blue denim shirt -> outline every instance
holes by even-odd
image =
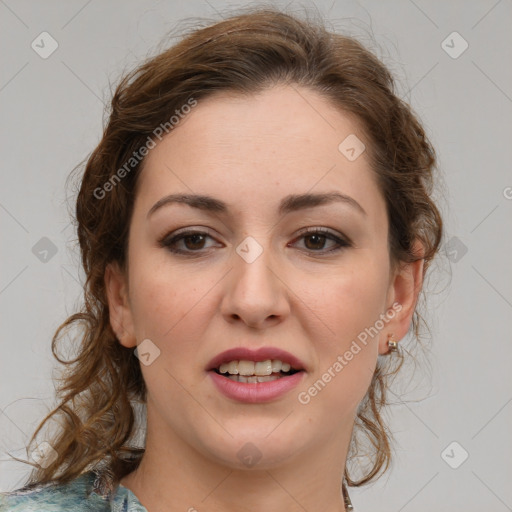
[[[98,471],[89,471],[67,484],[58,485],[54,484],[39,485],[31,488],[21,488],[10,492],[0,493],[0,512],[62,512],[66,511],[81,512],[147,512],[146,508],[142,506],[135,495],[127,488],[120,484],[112,486]]]

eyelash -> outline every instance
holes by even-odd
[[[344,249],[352,246],[352,243],[347,239],[339,237],[330,231],[324,228],[310,228],[302,232],[296,240],[313,235],[320,235],[337,243],[339,247],[325,251],[305,250],[315,255],[322,255],[336,253]],[[166,235],[158,241],[159,246],[167,249],[172,253],[186,255],[197,253],[197,255],[201,255],[201,251],[185,250],[181,250],[174,247],[177,242],[190,237],[199,235],[214,238],[206,232],[192,230],[188,230],[174,235],[175,236]]]

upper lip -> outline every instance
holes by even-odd
[[[304,370],[304,365],[302,361],[288,352],[285,351],[276,347],[264,347],[257,349],[253,349],[245,347],[237,347],[235,348],[229,349],[215,356],[207,365],[207,370],[213,370],[218,368],[221,364],[236,360],[243,360],[259,362],[269,360],[279,360],[286,363],[289,363],[292,368],[296,370]]]

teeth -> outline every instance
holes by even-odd
[[[272,371],[276,373],[280,372],[283,364],[282,361],[278,360],[273,360],[272,363]]]
[[[236,382],[250,383],[259,382],[267,382],[271,381],[276,380],[283,377],[277,375],[261,376],[252,376],[250,377],[238,375],[229,375],[228,378]]]
[[[242,360],[238,362],[238,371],[239,375],[246,376],[254,375],[255,367],[255,362],[251,361]]]
[[[269,375],[271,376],[258,376],[257,378],[259,383],[263,382],[267,382],[279,379],[282,376],[275,376]]]
[[[220,373],[224,374],[244,376],[244,377],[257,376],[270,376],[275,373],[279,373],[281,371],[286,372],[290,371],[291,367],[290,363],[285,363],[279,360],[268,360],[259,362],[255,362],[246,360],[241,360],[239,361],[235,360],[220,365],[218,369]]]
[[[234,375],[238,374],[238,365],[237,361],[231,361],[231,362],[227,364],[227,372]]]
[[[254,371],[255,375],[266,376],[271,375],[272,373],[272,361],[270,360],[265,360],[267,361],[259,362],[255,363],[255,367]]]

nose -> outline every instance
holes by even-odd
[[[276,264],[272,261],[270,250],[266,249],[253,261],[247,260],[235,252],[233,256],[233,269],[229,273],[225,282],[225,290],[221,308],[222,315],[230,323],[242,322],[253,328],[262,329],[280,323],[290,313],[289,290]]]

